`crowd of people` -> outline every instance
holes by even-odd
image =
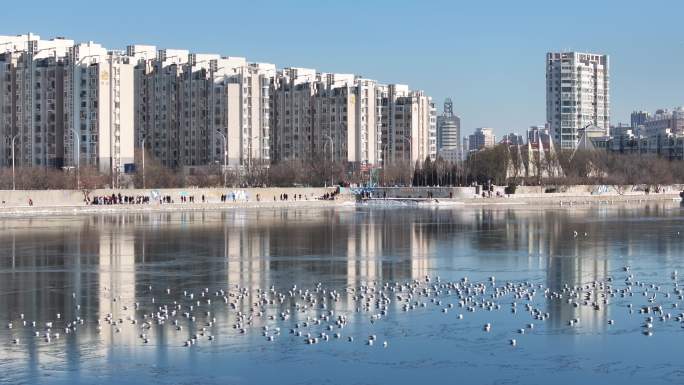
[[[89,201],[91,205],[104,205],[127,204],[146,204],[150,202],[149,196],[143,195],[130,196],[128,195],[122,195],[121,193],[115,194],[114,193],[110,195],[100,196],[96,196],[92,197]],[[88,201],[88,198],[85,199]]]
[[[245,191],[241,190],[236,190],[238,191],[233,191],[226,194],[222,194],[220,197],[220,201],[223,202],[234,201],[232,202],[239,201],[246,201],[250,200],[248,195]],[[257,200],[261,199],[260,198],[259,194],[257,194]]]
[[[337,190],[331,193],[326,192],[322,197],[321,199],[326,200],[335,200],[337,195],[339,195],[340,192],[338,188]]]
[[[195,203],[199,200],[203,203],[209,202],[209,198],[202,194],[198,199],[193,195],[181,192],[176,200],[170,195],[148,194],[150,195],[127,195],[119,193],[113,193],[110,195],[103,195],[90,197],[86,196],[84,200],[91,205],[112,205],[135,204],[143,204],[156,203],[160,204],[189,203]],[[243,202],[249,201],[249,195],[244,190],[237,190],[220,195],[219,199],[221,203],[242,201]],[[273,197],[273,201],[298,201],[309,200],[310,197],[305,194],[294,194],[282,193]],[[325,193],[317,199],[325,200],[334,200],[339,193],[339,190],[331,193]],[[255,194],[256,202],[260,202],[262,198],[260,194]]]

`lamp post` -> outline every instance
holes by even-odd
[[[223,140],[224,158],[223,175],[224,182],[223,184],[225,189],[227,182],[226,184],[226,179],[227,159],[227,140],[225,134],[221,132],[221,131],[217,129],[216,132],[220,135]]]
[[[260,138],[260,135],[256,135],[249,138],[248,148],[249,152],[248,157],[248,171],[251,175],[252,169],[252,161],[251,163],[252,157],[252,150],[253,152],[252,144],[252,140]],[[261,144],[260,142],[259,151],[260,155],[259,156],[259,160],[263,159],[262,158],[262,154],[263,140]]]
[[[333,172],[334,158],[334,143],[332,138],[328,135],[325,135],[324,133],[323,137],[324,137],[330,141],[331,149],[331,157],[330,155],[331,163],[331,188],[334,184],[334,179],[333,175],[334,171]]]
[[[80,134],[77,130],[76,116],[79,115],[75,113],[72,113],[72,118],[74,122],[74,127],[70,128],[75,139],[76,149],[75,153],[76,157],[77,181],[77,190],[80,190]],[[94,54],[90,55],[86,55],[81,58],[73,65],[72,76],[71,82],[75,89],[76,70],[83,62],[86,59],[94,57],[100,57],[100,55]],[[74,88],[74,93],[76,92]]]
[[[382,147],[383,151],[382,152],[382,161],[383,171],[382,169],[383,175],[383,186],[387,185],[386,184],[386,175],[387,169],[386,169],[388,158],[388,147],[389,143],[385,143]]]
[[[146,187],[145,172],[145,146],[146,136],[143,136],[142,139],[141,143],[142,159],[142,171],[143,185],[143,189],[147,188]]]
[[[409,146],[409,160],[408,158],[409,166],[409,171],[411,166],[412,161],[411,157],[412,149],[412,141],[410,137],[404,135],[403,138],[402,136],[403,141],[408,142]],[[405,156],[406,149],[404,146],[402,149],[402,158],[406,157]]]
[[[76,157],[77,180],[77,190],[80,190],[80,137],[75,130],[72,129],[72,133],[74,137],[75,141],[76,153],[75,151]]]
[[[11,145],[12,165],[12,190],[16,190],[15,179],[15,142],[16,138],[21,134],[15,134],[11,139]]]

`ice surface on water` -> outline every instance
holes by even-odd
[[[450,382],[543,384],[550,383],[670,383],[680,380],[679,344],[684,332],[677,318],[682,312],[673,271],[684,272],[682,237],[684,213],[677,204],[539,210],[527,208],[424,208],[415,204],[384,208],[371,204],[357,208],[246,210],[19,219],[0,220],[0,383],[243,383],[247,384],[394,383]],[[240,322],[238,310],[247,315],[259,299],[258,288],[285,294],[295,285],[317,297],[316,305],[302,310],[303,299],[262,305],[243,335],[232,326]],[[148,344],[140,338],[143,316],[175,301],[187,311],[192,303],[195,323],[180,315],[144,330]],[[457,292],[478,284],[488,287],[484,294],[475,295],[475,312],[459,306]],[[560,293],[565,287],[582,286],[573,302],[544,295],[544,290]],[[289,334],[292,328],[317,336],[326,332],[330,341],[308,345],[304,337]],[[413,284],[415,309],[403,310],[409,289],[391,291],[395,283]],[[53,322],[61,337],[44,342],[44,322]],[[486,297],[509,282],[517,287],[498,298]],[[345,316],[344,328],[328,331],[326,327],[339,316]],[[78,316],[85,322],[67,335],[63,328]],[[191,348],[182,345],[204,327],[208,329]],[[640,315],[641,307],[662,305],[664,311]],[[653,317],[651,337],[643,335],[648,316]],[[320,308],[323,298],[332,291],[339,297]],[[631,288],[630,295],[609,297],[611,291]],[[311,324],[332,309],[334,316],[318,325]],[[550,315],[546,320],[535,319],[525,308],[528,303],[537,315]],[[484,300],[500,306],[497,310],[478,307]],[[30,322],[36,320],[41,337],[35,339]],[[236,308],[226,305],[217,291],[222,290]],[[382,291],[390,301],[375,307]],[[535,291],[530,300],[513,295]],[[372,347],[366,343],[370,334],[378,337]],[[176,331],[171,320],[177,319],[183,330]],[[292,312],[285,321],[279,317],[286,309]],[[111,312],[113,326],[103,319]],[[606,293],[607,304],[601,303],[601,293]],[[21,313],[30,325],[22,326]],[[372,296],[369,309],[362,306]],[[488,333],[482,325],[492,324]]]

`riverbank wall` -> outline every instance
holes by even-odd
[[[91,190],[88,197],[103,196],[120,193],[129,196],[169,196],[172,202],[160,204],[158,198],[147,204],[90,205],[85,203],[83,192],[74,190],[26,191],[16,191],[0,190],[0,216],[61,215],[105,213],[220,210],[239,208],[323,208],[347,206],[353,207],[358,189],[343,188],[334,200],[321,200],[325,194],[334,192],[336,188],[292,188],[201,189],[169,189]],[[483,198],[477,187],[435,188],[413,187],[397,187],[374,189],[372,202],[362,202],[390,206],[398,203],[410,206],[423,204],[449,207],[458,206],[496,206],[509,205],[535,207],[568,206],[588,204],[640,204],[645,202],[678,201],[683,185],[660,186],[657,194],[654,190],[648,194],[639,186],[573,186],[561,189],[551,187],[527,186],[518,187],[515,194],[506,195],[502,187],[496,187],[491,197]],[[181,201],[180,197],[195,197],[193,202]],[[221,201],[222,194],[230,197],[225,201]],[[280,198],[287,194],[287,201]],[[34,205],[29,205],[29,198]],[[428,191],[432,198],[428,199]]]
[[[88,192],[88,198],[116,195],[121,194],[127,196],[150,196],[154,202],[160,197],[168,196],[175,203],[180,203],[182,197],[194,197],[194,203],[202,203],[202,196],[204,196],[204,203],[221,203],[221,195],[227,195],[229,201],[233,201],[232,197],[235,196],[235,201],[243,201],[256,202],[258,194],[260,202],[267,202],[282,201],[281,196],[287,195],[289,201],[294,201],[294,199],[305,201],[318,199],[327,193],[335,192],[336,188],[272,188],[189,188],[167,189],[96,189]],[[76,190],[0,190],[0,207],[22,207],[29,206],[30,199],[34,207],[86,206],[84,192]]]

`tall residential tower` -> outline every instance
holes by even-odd
[[[564,149],[574,149],[578,142],[581,130],[589,125],[593,125],[605,131],[605,135],[609,135],[610,119],[609,73],[609,60],[608,55],[574,52],[547,53],[546,66],[547,119],[554,139]]]

